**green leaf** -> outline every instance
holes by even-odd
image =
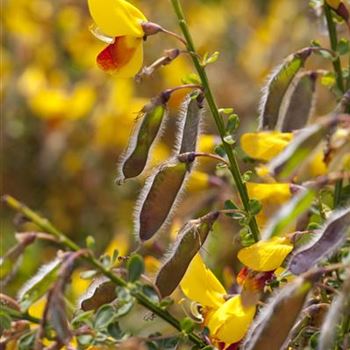
[[[214,152],[219,155],[219,156],[224,157],[226,156],[226,152],[223,145],[221,143],[219,146],[218,144],[215,148]]]
[[[140,277],[144,272],[145,267],[144,264],[143,258],[139,255],[137,254],[133,254],[128,260],[127,266],[128,272],[128,278],[130,282],[134,282],[140,278]]]
[[[230,107],[228,108],[222,108],[218,109],[218,111],[221,115],[222,114],[228,115],[233,114],[234,110],[234,109]]]
[[[119,325],[119,322],[114,322],[110,324],[109,323],[107,330],[108,332],[113,338],[118,340],[123,338],[125,334],[126,333],[122,331]]]
[[[227,134],[233,134],[238,128],[240,124],[240,120],[237,114],[230,114],[227,120],[226,130]]]
[[[86,247],[91,250],[93,251],[96,247],[96,243],[94,237],[90,235],[86,238]]]
[[[80,345],[87,346],[92,344],[94,339],[95,338],[91,335],[81,335],[77,337],[78,342]]]
[[[73,327],[77,327],[84,324],[89,324],[91,323],[91,319],[94,313],[93,309],[89,311],[83,311],[85,312],[78,311],[78,314],[72,319],[71,323]]]
[[[218,60],[220,53],[219,51],[215,51],[214,53],[209,56],[207,53],[203,59],[203,61],[202,65],[205,66],[209,64],[215,63]]]
[[[344,38],[343,38],[338,41],[337,50],[338,54],[341,55],[345,55],[349,53],[350,51],[350,44],[348,40]]]
[[[200,85],[201,84],[201,80],[198,75],[194,73],[190,73],[181,79],[182,84],[196,84]]]
[[[187,334],[191,332],[192,332],[195,327],[195,324],[191,318],[187,317],[186,317],[180,321],[181,330]]]
[[[0,309],[0,326],[1,334],[2,334],[4,330],[12,328],[11,327],[11,318],[4,310]]]
[[[255,240],[248,226],[246,226],[242,228],[239,233],[240,235],[240,240],[241,244],[243,247],[247,247],[255,243]]]
[[[105,329],[110,323],[114,321],[115,317],[115,312],[114,308],[110,305],[102,305],[98,310],[95,317],[95,321],[94,325],[96,329]]]
[[[249,202],[249,208],[251,215],[255,216],[256,215],[262,210],[262,206],[261,202],[255,199],[251,199]]]
[[[230,145],[234,145],[236,142],[232,135],[226,135],[224,138],[224,142]]]
[[[18,346],[18,350],[33,350],[34,348],[36,334],[32,332],[30,333],[25,334],[19,339]]]
[[[86,270],[88,271],[84,271],[80,273],[80,278],[85,280],[89,280],[96,276],[97,273],[99,273],[95,270]]]

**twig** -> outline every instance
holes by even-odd
[[[128,289],[135,298],[137,302],[145,307],[153,313],[158,316],[171,325],[181,333],[182,329],[179,321],[167,311],[163,309],[138,290],[135,290],[131,285],[108,269],[98,260],[90,255],[85,255],[81,257],[91,264],[104,275],[117,285]],[[42,217],[13,197],[8,195],[6,195],[1,198],[9,207],[20,213],[35,224],[42,230],[58,238],[60,244],[70,249],[75,252],[81,251],[81,248],[55,227],[47,219]],[[188,339],[201,348],[207,345],[198,335],[193,332],[187,333]],[[23,319],[26,319],[40,324],[40,320],[33,318],[29,315],[24,315]],[[17,312],[17,318],[21,319],[22,314]]]

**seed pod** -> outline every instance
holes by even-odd
[[[16,272],[22,260],[22,256],[26,248],[33,243],[36,239],[36,235],[31,233],[26,233],[28,234],[23,234],[19,235],[20,239],[19,243],[10,249],[8,251],[4,256],[0,257],[0,287],[3,288],[11,279]]]
[[[324,322],[321,328],[320,333],[318,344],[318,350],[326,350],[334,348],[334,343],[336,338],[337,330],[341,327],[339,327],[342,317],[345,317],[349,315],[350,305],[350,276],[348,272],[346,279],[340,292],[334,299],[327,314]]]
[[[315,103],[315,97],[316,95],[315,90],[317,75],[315,72],[306,72],[297,76],[289,88],[286,95],[285,100],[281,109],[278,121],[279,126],[277,128],[283,132],[290,132],[304,127],[312,115]]]
[[[182,191],[188,172],[189,166],[194,161],[183,162],[173,159],[156,169],[153,175],[148,179],[141,193],[136,207],[135,222],[136,232],[141,241],[144,241],[152,238],[155,233],[162,228],[171,215],[173,209]]]
[[[180,128],[181,136],[181,140],[179,152],[180,154],[190,152],[195,152],[196,150],[197,142],[200,131],[200,124],[202,115],[203,107],[203,99],[204,97],[202,93],[195,92],[196,95],[191,94],[186,100],[184,104],[183,110],[183,114],[180,121],[182,124]]]
[[[101,306],[105,304],[111,303],[117,297],[116,292],[116,287],[114,283],[105,278],[99,278],[94,280],[82,297],[80,301],[81,308],[85,311],[92,310],[97,310]]]
[[[179,233],[176,241],[174,245],[170,250],[170,253],[160,269],[157,275],[155,283],[159,290],[162,297],[168,296],[173,292],[180,282],[193,258],[204,243],[215,222],[219,215],[219,212],[212,212],[201,218],[200,219],[192,220],[182,227]]]
[[[347,236],[350,232],[350,207],[348,209],[334,213],[329,219],[320,233],[316,236],[314,240],[305,247],[303,247],[297,252],[293,254],[289,262],[288,269],[294,274],[298,275],[306,271],[328,256],[330,256],[346,240]]]
[[[297,174],[301,172],[304,166],[311,157],[318,151],[318,147],[326,134],[328,129],[326,125],[330,123],[321,123],[319,124],[314,124],[309,127],[305,128],[297,134],[293,141],[275,158],[269,163],[268,167],[271,175],[275,176],[280,181],[289,180]]]
[[[266,228],[262,234],[262,239],[266,240],[272,237],[287,233],[290,228],[295,224],[297,220],[303,213],[309,209],[317,193],[315,188],[309,188],[305,190],[300,190],[298,194],[296,195],[287,203],[275,214],[273,218],[268,224]]]
[[[253,324],[247,336],[242,348],[245,350],[281,350],[287,338],[302,309],[308,294],[311,289],[313,284],[321,276],[318,272],[305,277],[301,277],[279,290],[277,294],[271,298],[267,304],[261,311],[260,315]]]
[[[151,101],[150,103],[143,108],[141,112],[133,132],[130,138],[128,147],[122,156],[119,166],[119,174],[118,182],[140,175],[146,166],[152,148],[161,134],[164,127],[167,111],[166,104],[170,96],[170,93],[165,92]]]
[[[284,62],[273,72],[266,86],[263,90],[263,96],[260,105],[260,129],[271,130],[275,129],[278,119],[279,113],[286,91],[298,72],[312,52],[312,48],[304,48],[286,58]]]
[[[35,276],[25,283],[25,285],[21,289],[18,294],[18,298],[20,302],[20,306],[22,311],[27,310],[34,302],[38,300],[47,292],[50,287],[57,279],[61,265],[62,261],[58,258],[46,265],[42,266]]]

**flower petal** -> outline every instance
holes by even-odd
[[[237,295],[227,301],[211,315],[208,324],[211,336],[216,338],[220,341],[224,342],[228,345],[240,341],[245,335],[255,315],[256,305],[245,308],[244,309],[240,295]]]
[[[253,270],[258,271],[272,271],[280,267],[283,262],[288,254],[292,251],[293,247],[292,243],[286,238],[282,237],[275,237],[271,239],[266,241],[260,241],[248,247],[241,249],[238,253],[238,259],[245,265]]]
[[[214,275],[204,264],[199,254],[197,254],[193,259],[188,268],[180,284],[180,286],[184,294],[190,299],[210,308],[219,308],[224,302],[224,296],[226,292],[224,288]]]
[[[104,34],[114,37],[128,35],[141,38],[145,35],[141,27],[141,23],[147,21],[146,17],[135,6],[124,0],[88,0],[88,4],[91,16],[96,24]]]
[[[140,69],[142,65],[143,59],[143,50],[142,39],[130,37],[122,36],[124,37],[116,37],[115,42],[107,46],[97,57],[97,62],[99,66],[102,70],[107,71],[113,73],[117,76],[122,78],[126,78],[134,76]]]
[[[293,133],[284,133],[273,131],[265,131],[267,132],[247,133],[242,135],[241,140],[241,146],[245,153],[246,153],[252,158],[265,161],[269,161],[277,155],[286,147],[293,137]]]
[[[258,224],[260,227],[265,225],[268,220],[273,216],[276,211],[280,209],[281,205],[291,199],[292,194],[290,190],[290,185],[287,183],[276,183],[266,184],[254,183],[248,182],[247,187],[248,193],[250,198],[255,199],[260,201],[262,205],[262,210],[258,213],[257,218]]]

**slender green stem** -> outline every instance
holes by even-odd
[[[337,35],[336,26],[333,20],[331,7],[325,3],[324,8],[327,25],[330,43],[331,49],[336,52],[338,44],[338,40]],[[341,62],[338,56],[333,62],[333,66],[336,77],[336,81],[337,87],[343,94],[345,91],[344,82],[343,80]],[[343,181],[341,179],[336,182],[334,192],[334,201],[333,205],[335,209],[340,203],[342,189],[343,185]]]
[[[333,20],[332,15],[331,9],[328,4],[324,4],[324,8],[327,25],[330,43],[331,48],[335,53],[337,50],[338,42],[337,35],[336,26]],[[336,76],[336,80],[338,89],[343,93],[345,92],[344,84],[343,80],[341,64],[340,59],[338,56],[333,62],[333,66]]]
[[[128,282],[116,275],[105,267],[101,262],[90,255],[86,255],[81,257],[91,264],[104,275],[117,285],[129,289],[131,293],[139,303],[181,332],[182,331],[181,326],[179,321],[169,313],[151,300],[139,291],[135,291],[133,287]],[[66,235],[53,226],[46,218],[42,217],[10,195],[5,195],[2,199],[9,207],[19,212],[45,232],[51,234],[56,237],[61,245],[73,251],[80,251],[82,248],[69,239]],[[188,338],[195,344],[201,348],[207,345],[199,336],[192,332],[187,334]],[[29,319],[30,315],[24,315],[26,319],[36,323],[39,321],[33,318]]]
[[[188,50],[191,54],[192,60],[199,76],[203,87],[205,96],[212,115],[214,119],[230,164],[229,165],[229,169],[233,177],[242,202],[245,210],[247,213],[250,211],[249,198],[246,186],[242,179],[237,160],[231,145],[225,142],[225,138],[226,134],[224,121],[218,110],[209,82],[205,69],[201,64],[197,53],[194,44],[192,37],[187,24],[181,4],[179,0],[171,0],[174,9],[181,29],[187,44],[186,45]],[[259,229],[255,217],[252,217],[250,221],[249,226],[255,241],[259,241]]]
[[[16,319],[21,320],[25,320],[33,323],[38,324],[40,323],[40,319],[37,318],[32,316],[28,313],[23,313],[21,312],[6,306],[7,305],[1,305],[1,309],[4,311],[13,318]]]

